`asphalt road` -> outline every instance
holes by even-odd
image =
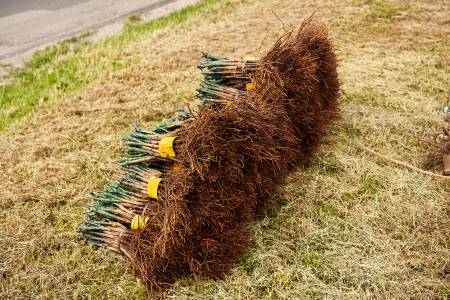
[[[98,28],[135,14],[148,11],[175,1],[176,0],[0,0],[0,61],[17,56],[46,44],[93,29]]]

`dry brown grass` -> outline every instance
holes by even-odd
[[[0,136],[0,298],[140,298],[145,297],[145,290],[135,280],[129,267],[122,259],[103,250],[96,251],[82,243],[75,230],[83,218],[83,208],[90,200],[89,191],[101,189],[106,181],[118,175],[117,161],[121,147],[120,139],[134,121],[149,126],[170,115],[177,106],[191,98],[199,76],[195,68],[201,50],[236,57],[255,53],[264,39],[263,50],[268,48],[283,28],[273,11],[283,20],[285,28],[316,11],[318,19],[328,28],[335,39],[341,64],[343,118],[311,166],[291,177],[285,189],[275,196],[265,218],[254,226],[255,244],[243,260],[224,281],[198,282],[189,279],[181,280],[169,294],[168,298],[196,299],[217,298],[319,298],[362,299],[366,298],[415,299],[445,298],[448,294],[450,220],[449,215],[450,184],[396,166],[361,152],[354,147],[357,140],[399,158],[418,164],[428,149],[414,138],[440,122],[438,111],[448,101],[449,65],[450,5],[445,1],[408,1],[407,5],[390,1],[289,1],[285,0],[239,1],[232,0],[216,6],[210,15],[192,18],[188,22],[146,35],[123,51],[139,58],[140,63],[93,84],[76,95],[42,105],[32,119],[23,123],[13,134]]]

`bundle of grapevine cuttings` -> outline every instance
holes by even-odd
[[[164,183],[161,178],[164,173],[179,169],[180,165],[176,162],[174,142],[176,138],[175,133],[183,122],[190,119],[193,115],[184,110],[179,110],[177,115],[172,119],[162,123],[153,130],[147,130],[137,127],[124,138],[128,146],[125,152],[126,159],[121,161],[125,174],[116,182],[111,182],[103,192],[93,193],[94,203],[87,207],[85,223],[78,228],[87,242],[100,246],[104,245],[114,251],[122,253],[120,243],[136,229],[144,227],[149,220],[148,214],[145,218],[141,215],[148,209],[151,213],[152,203],[160,200],[158,195],[164,187]]]
[[[109,183],[103,192],[92,192],[94,202],[87,207],[85,222],[78,228],[86,242],[99,246],[105,246],[111,250],[124,254],[120,244],[128,238],[133,230],[144,227],[150,220],[152,213],[152,204],[159,200],[158,195],[164,187],[162,176],[167,172],[176,171],[182,167],[177,160],[176,155],[178,147],[183,141],[182,136],[176,136],[183,123],[188,122],[195,116],[188,109],[179,109],[173,118],[160,124],[154,130],[149,130],[136,126],[124,138],[125,145],[124,158],[119,162],[126,173],[116,182]],[[236,99],[252,88],[250,76],[258,67],[257,60],[253,58],[245,58],[241,60],[235,60],[213,56],[203,52],[203,60],[197,65],[204,77],[197,91],[197,96],[202,102],[201,107],[218,108]]]
[[[110,249],[120,253],[120,246],[121,238],[125,238],[131,233],[129,229],[136,229],[144,226],[148,221],[148,217],[142,218],[140,215],[146,207],[150,206],[152,202],[157,200],[157,191],[162,172],[157,170],[158,166],[141,164],[128,169],[129,173],[125,175],[117,182],[110,183],[106,190],[100,193],[91,193],[94,199],[94,203],[87,207],[86,219],[84,224],[78,228],[86,241],[96,245],[105,245]],[[151,189],[153,183],[154,197],[150,199],[146,189]],[[147,182],[145,178],[151,178]]]
[[[208,53],[203,53],[203,60],[198,63],[198,67],[202,72],[204,78],[197,91],[197,98],[201,100],[204,106],[226,105],[234,100],[239,96],[247,94],[247,91],[252,89],[253,85],[250,77],[259,67],[258,60],[254,57],[246,57],[241,60],[236,60],[209,55]]]
[[[156,162],[161,160],[161,156],[158,155],[160,146],[163,147],[161,151],[166,151],[168,155],[176,151],[165,150],[164,145],[169,143],[167,147],[177,147],[179,140],[175,142],[174,136],[183,123],[188,121],[193,118],[193,114],[184,109],[178,109],[174,118],[161,124],[153,130],[149,130],[135,126],[131,132],[124,137],[124,140],[127,145],[127,149],[125,151],[125,159],[120,162],[122,166],[126,166],[143,162],[156,161]],[[175,156],[173,153],[172,157]]]

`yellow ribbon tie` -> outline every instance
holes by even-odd
[[[166,136],[161,139],[159,145],[159,152],[161,157],[175,157],[175,154],[173,146],[173,142],[176,137],[172,136]]]
[[[254,84],[252,82],[248,82],[247,84],[246,82],[246,90],[248,91],[253,89],[254,88]]]
[[[131,229],[134,230],[141,229],[145,228],[145,227],[149,220],[149,217],[147,216],[143,217],[140,215],[135,215],[131,222]]]
[[[154,176],[153,177],[152,175],[148,181],[148,195],[149,197],[154,199],[158,199],[158,186],[161,180],[161,179]]]

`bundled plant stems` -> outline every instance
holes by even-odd
[[[182,124],[191,120],[193,118],[193,114],[183,109],[179,109],[175,117],[168,121],[161,123],[155,130],[148,130],[135,126],[132,131],[124,137],[124,140],[127,145],[125,152],[125,159],[121,161],[122,166],[126,166],[146,162],[153,161],[157,164],[158,162],[163,164],[168,160],[163,158],[173,159],[175,155],[179,143],[182,143],[181,138],[176,139],[177,133]],[[160,146],[161,141],[170,142],[173,146],[173,154],[170,148],[166,156],[160,155],[161,151],[165,152]]]
[[[85,239],[91,243],[98,245],[106,244],[112,251],[120,252],[120,247],[119,242],[122,237],[130,234],[133,227],[133,222],[139,222],[135,225],[143,227],[148,220],[148,217],[138,217],[147,207],[151,206],[158,198],[158,194],[164,189],[164,185],[160,179],[162,172],[157,170],[158,166],[149,164],[130,167],[129,172],[125,175],[116,183],[111,183],[107,189],[101,193],[92,193],[95,202],[87,208],[87,219],[83,225],[79,228]],[[155,193],[152,201],[149,201],[149,197],[148,193],[151,181],[156,186]],[[152,209],[148,214],[157,212]]]
[[[254,72],[258,70],[260,66],[256,57],[245,57],[241,60],[235,60],[213,56],[203,52],[203,59],[197,66],[202,72],[204,79],[197,90],[196,97],[202,101],[202,107],[216,108],[224,105],[228,105],[239,97],[245,94],[254,87],[250,77]]]
[[[176,159],[184,166],[177,172],[164,173],[162,179],[165,183],[161,196],[165,201],[157,201],[142,214],[144,218],[148,216],[151,220],[130,234],[122,235],[118,247],[123,254],[130,258],[138,276],[152,293],[168,287],[182,276],[193,275],[199,278],[222,278],[239,259],[251,242],[250,227],[266,201],[274,195],[286,176],[309,159],[330,127],[338,116],[338,101],[339,85],[333,48],[326,31],[306,20],[297,33],[287,32],[258,63],[260,67],[250,76],[254,88],[219,109],[203,109],[196,118],[182,124],[177,134],[184,139],[178,146]]]
[[[260,66],[256,57],[250,56],[245,57],[241,60],[236,60],[214,56],[204,52],[203,55],[203,60],[196,66],[201,70],[204,77],[204,81],[207,82],[214,83],[242,90],[246,88],[246,84],[250,82],[250,77],[254,72],[258,70]]]
[[[161,177],[166,172],[178,171],[182,166],[175,157],[178,142],[175,134],[183,122],[187,122],[192,118],[192,114],[188,113],[184,110],[179,110],[176,116],[169,121],[161,123],[158,127],[151,131],[136,127],[124,139],[128,146],[125,152],[125,159],[120,162],[127,173],[117,182],[113,182],[101,193],[92,193],[95,202],[87,207],[86,221],[78,228],[86,241],[99,246],[105,245],[114,252],[125,253],[119,244],[122,239],[130,235],[132,231],[145,226],[150,219],[149,215],[157,213],[153,206],[155,201],[163,201],[159,195],[165,190],[165,183]]]

